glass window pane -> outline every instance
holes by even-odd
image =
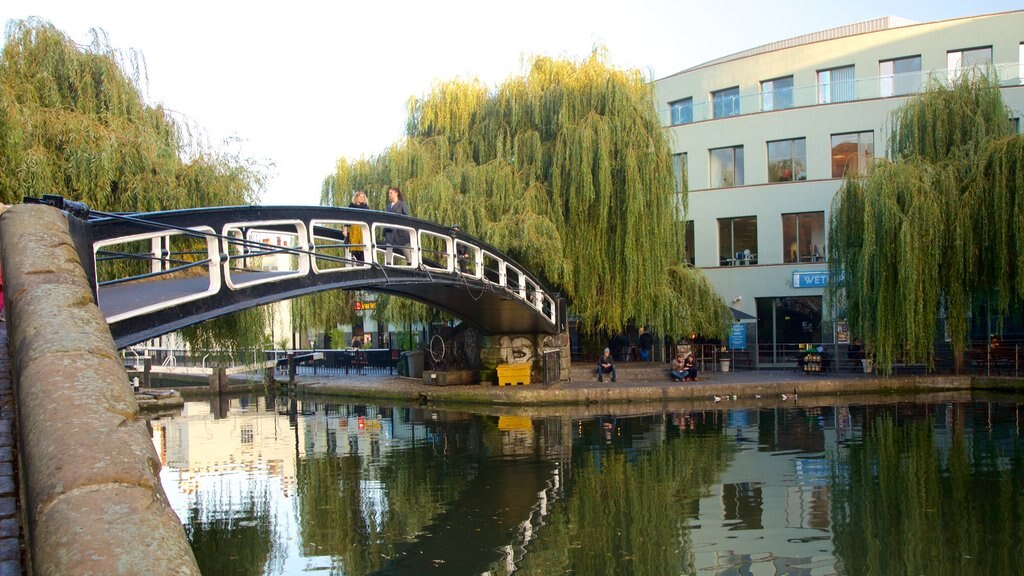
[[[855,78],[853,65],[844,67],[835,68],[818,72],[819,97],[819,103],[826,103],[852,101],[855,96]]]
[[[806,139],[802,138],[793,141],[793,167],[794,179],[797,181],[803,181],[807,179],[806,166]]]
[[[809,213],[786,214],[782,215],[783,223],[783,246],[784,262],[789,263],[806,262],[820,262],[824,257],[824,212],[807,212]]]
[[[685,260],[689,265],[695,265],[694,227],[694,222],[690,220],[685,222]]]
[[[685,99],[670,103],[671,115],[671,121],[672,125],[693,123],[692,108],[692,98],[687,98]]]
[[[856,167],[857,147],[857,134],[833,134],[833,154],[831,164],[833,164],[833,178],[842,178],[846,172],[851,160],[854,159],[854,167]]]
[[[721,265],[730,265],[733,261],[734,252],[732,249],[732,219],[718,219],[719,245],[719,256]]]
[[[802,138],[790,140],[768,142],[768,182],[781,182],[806,180],[806,140]]]
[[[713,98],[714,118],[721,118],[739,115],[739,91],[738,87],[730,88],[712,93]]]
[[[893,70],[894,68],[893,61],[882,61],[879,65],[880,89],[880,97],[888,97],[894,95],[894,74]]]
[[[866,175],[870,169],[870,166],[874,156],[873,151],[873,132],[863,132],[858,135],[858,151],[857,174],[862,175]]]
[[[756,264],[757,258],[757,230],[756,217],[745,217],[734,219],[733,227],[734,247],[734,251],[741,256],[742,263]]]
[[[743,146],[715,149],[709,150],[710,163],[709,172],[710,178],[709,187],[716,188],[738,186],[743,184]]]
[[[719,235],[719,248],[720,264],[725,265],[748,265],[757,263],[757,228],[756,217],[739,217],[741,218],[718,219]]]
[[[793,177],[792,152],[792,141],[787,140],[768,143],[768,178],[769,182],[775,182],[792,181]]]
[[[782,217],[783,239],[783,248],[784,262],[789,263],[798,262],[799,260],[797,215],[793,214],[784,214]]]
[[[947,70],[949,81],[957,80],[964,71],[971,71],[976,70],[984,74],[992,64],[992,48],[992,46],[947,52]]]
[[[675,178],[675,190],[677,193],[683,191],[685,172],[685,158],[684,154],[675,154],[673,157],[673,170]]]
[[[744,183],[744,157],[743,146],[734,148],[735,154],[734,167],[735,165],[734,186],[742,186]]]
[[[792,92],[793,88],[793,76],[770,80],[762,82],[762,110],[766,111],[790,108],[793,106]]]

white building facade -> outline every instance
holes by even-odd
[[[682,216],[687,230],[687,261],[703,271],[727,304],[758,318],[747,334],[747,347],[752,360],[763,366],[790,362],[800,344],[835,343],[837,326],[843,326],[824,305],[822,296],[827,278],[828,226],[832,201],[845,173],[869,171],[875,158],[886,156],[890,114],[934,78],[942,82],[971,68],[993,68],[999,77],[1004,99],[1018,128],[1024,102],[1024,10],[918,24],[891,16],[784,40],[720,58],[655,81],[654,98],[675,153],[677,179],[685,174],[689,191],[687,212]]]

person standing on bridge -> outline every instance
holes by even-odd
[[[411,263],[411,251],[409,247],[410,238],[407,232],[401,229],[387,228],[384,233],[385,244],[387,244],[385,262],[388,265],[393,265],[393,260],[394,248],[398,247],[401,252],[404,256],[407,264]],[[395,214],[408,216],[409,212],[408,207],[399,188],[391,186],[388,190],[388,203],[386,209],[387,212]]]
[[[358,225],[352,225],[347,228],[350,257],[359,264],[365,263],[362,233],[363,231],[362,227]],[[362,190],[357,190],[354,195],[353,200],[349,205],[349,208],[364,209],[369,209],[366,192]]]

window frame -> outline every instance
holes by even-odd
[[[794,87],[794,77],[791,73],[791,75],[774,78],[761,81],[761,107],[762,111],[772,111],[789,109],[794,107],[793,97]],[[777,97],[780,93],[786,93],[788,98],[788,105],[775,105]],[[774,88],[774,83],[781,80],[789,80],[789,87],[779,90]],[[772,90],[766,92],[765,87],[766,84],[772,84]]]
[[[694,220],[691,219],[684,222],[684,234],[685,248],[683,258],[684,263],[694,267],[695,263],[695,245],[694,224]]]
[[[947,78],[951,83],[959,79],[965,69],[963,62],[963,57],[965,53],[988,50],[988,61],[986,65],[989,69],[994,66],[994,50],[993,45],[982,45],[978,46],[951,50],[947,50]],[[961,56],[954,66],[950,59],[955,53]],[[980,64],[971,64],[968,68],[973,70],[978,68]]]
[[[818,70],[816,74],[818,94],[817,104],[827,104],[844,102],[848,102],[856,100],[856,69],[854,64],[833,67]],[[834,72],[848,69],[851,73],[851,77],[847,80],[833,81],[832,76]],[[842,90],[847,84],[850,88],[850,93],[848,98],[837,98],[836,93],[842,95]],[[828,73],[828,78],[823,82],[822,78],[824,73]]]
[[[675,193],[682,193],[686,189],[688,190],[687,182],[688,178],[688,153],[686,152],[672,154],[673,164],[673,172],[675,180]]]
[[[915,55],[893,58],[879,61],[879,91],[880,97],[885,98],[896,96],[901,96],[920,92],[923,81],[922,70],[922,56],[919,54]],[[899,62],[909,61],[916,60],[917,66],[916,70],[909,72],[896,72],[896,64]],[[911,74],[916,74],[916,85],[913,89],[907,90],[900,90],[900,83],[901,77],[905,83]],[[892,64],[892,71],[888,73],[884,73],[882,69],[885,64]]]
[[[837,164],[836,160],[837,156],[835,152],[836,148],[835,138],[843,136],[857,135],[857,145],[855,154],[858,158],[856,176],[865,176],[870,174],[873,163],[876,156],[874,153],[874,130],[867,130],[865,131],[857,131],[837,133],[832,133],[830,137],[830,157],[832,158],[831,167],[832,178],[842,178],[846,176],[850,165],[850,158],[854,155],[846,154],[846,160],[842,163],[843,169],[841,174],[836,175],[836,170]],[[861,136],[867,134],[871,134],[870,149],[870,153],[864,155],[864,159],[863,163],[860,160],[861,151],[862,147]],[[860,169],[863,164],[863,171]]]
[[[767,174],[769,183],[779,183],[805,181],[807,178],[807,170],[806,137],[801,137],[797,138],[793,138],[774,140],[766,142],[766,150]],[[790,164],[789,169],[789,178],[785,178],[773,179],[772,160],[772,145],[777,144],[786,143],[790,143],[790,154],[788,160]],[[797,143],[801,143],[803,152],[801,163],[802,171],[797,169]]]
[[[740,115],[740,96],[739,85],[722,89],[711,92],[712,108],[712,117],[716,119],[732,117]],[[719,115],[720,103],[722,114]]]
[[[825,223],[824,210],[788,213],[781,214],[782,224],[782,235],[783,263],[789,264],[814,263],[825,261],[827,235],[825,233]],[[815,243],[813,231],[810,240],[802,246],[800,233],[802,217],[815,217],[820,218],[820,222],[812,222],[811,226],[820,230],[820,240]],[[787,238],[787,217],[795,217],[794,239]]]
[[[709,168],[708,172],[709,180],[709,188],[730,188],[744,185],[745,175],[744,162],[743,145],[730,146],[708,149]],[[722,170],[723,175],[722,184],[716,186],[714,179],[716,173],[714,169],[715,165],[714,156],[716,151],[724,151],[731,150],[732,182],[727,182]]]
[[[718,218],[716,222],[719,236],[718,240],[719,260],[719,266],[752,265],[756,265],[758,261],[757,250],[758,246],[757,215],[752,215],[734,217]],[[737,246],[736,237],[736,223],[741,222],[752,222],[752,228],[749,232],[752,238],[752,245],[747,248]],[[723,227],[726,223],[728,227],[729,239],[728,245],[729,251],[723,253]],[[745,254],[746,249],[750,251],[750,259],[740,258],[740,254]]]
[[[670,125],[675,126],[680,125],[684,125],[693,123],[693,97],[688,97],[669,102],[670,116]],[[689,110],[688,120],[687,121],[684,116],[681,120],[679,115],[677,115],[677,111],[681,111],[684,110]]]

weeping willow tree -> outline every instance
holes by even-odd
[[[439,82],[426,96],[410,100],[405,139],[370,160],[339,160],[336,171],[324,181],[322,204],[347,206],[350,191],[361,188],[369,191],[371,208],[383,209],[388,185],[401,187],[415,216],[446,224],[460,224],[464,230],[505,251],[556,286],[571,303],[573,312],[590,331],[618,331],[631,321],[654,324],[669,335],[694,332],[723,336],[732,316],[702,275],[682,264],[685,238],[675,219],[685,204],[685,194],[677,197],[669,143],[652,103],[651,88],[638,71],[612,69],[598,51],[581,61],[536,57],[524,75],[512,77],[492,90],[475,80]]]
[[[912,98],[892,115],[887,160],[880,161],[866,178],[848,178],[833,201],[830,230],[830,278],[843,280],[830,285],[829,296],[839,305],[845,302],[852,331],[862,336],[868,352],[884,372],[896,361],[921,362],[934,367],[934,345],[943,315],[956,356],[960,358],[969,340],[969,316],[972,305],[983,302],[1001,316],[1024,296],[1024,138],[1015,134],[995,76],[966,74],[948,86],[933,79],[924,92]]]
[[[112,212],[140,212],[203,206],[248,204],[256,201],[265,183],[266,167],[239,154],[216,150],[204,143],[196,128],[179,121],[163,107],[145,104],[141,88],[145,75],[144,61],[138,53],[113,49],[102,31],[92,30],[89,45],[79,45],[44,20],[11,20],[5,28],[5,42],[0,59],[0,200],[11,205],[27,196],[58,195],[86,203],[93,209]],[[183,331],[187,340],[196,347],[248,348],[263,341],[266,332],[267,310],[258,309]]]

